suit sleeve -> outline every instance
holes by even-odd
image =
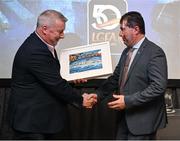
[[[118,92],[119,86],[119,79],[120,71],[122,63],[123,58],[127,51],[127,49],[125,49],[122,54],[121,56],[122,56],[120,60],[119,61],[119,62],[114,71],[112,76],[111,76],[106,80],[104,82],[98,89],[97,92],[99,98],[102,99],[111,94],[114,92]]]
[[[50,93],[60,99],[69,103],[74,103],[74,102],[82,105],[83,97],[82,99],[81,93],[80,91],[76,89],[71,87],[69,83],[64,79],[61,77],[59,67],[55,59],[47,53],[45,52],[40,52],[36,51],[36,53],[32,53],[30,57],[29,58],[28,66],[29,66],[30,73],[33,75],[40,85],[42,85]]]
[[[162,49],[160,48],[156,49],[152,54],[150,60],[147,66],[148,75],[147,77],[148,83],[148,87],[141,91],[136,92],[136,93],[125,96],[125,99],[126,107],[129,108],[136,106],[140,106],[153,100],[160,96],[164,96],[167,84],[167,64],[166,57]]]

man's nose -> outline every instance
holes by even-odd
[[[119,31],[119,36],[122,37],[122,33],[123,35],[122,31]]]
[[[64,32],[60,34],[60,38],[63,39],[64,37]]]

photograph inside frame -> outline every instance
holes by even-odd
[[[69,81],[85,78],[95,78],[101,76],[105,76],[111,74],[112,74],[112,62],[111,58],[110,47],[109,42],[103,42],[101,43],[97,43],[74,47],[66,49],[62,49],[60,52],[60,60],[61,66],[63,66],[60,71],[63,78]]]

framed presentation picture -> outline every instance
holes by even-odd
[[[81,46],[65,49],[61,50],[60,53],[60,58],[61,70],[60,70],[62,77],[68,81],[85,78],[94,78],[99,76],[103,76],[107,75],[112,74],[112,63],[110,51],[110,47],[109,42],[101,42],[103,43],[98,43]]]

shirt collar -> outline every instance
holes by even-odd
[[[134,47],[132,48],[139,49],[141,45],[145,38],[144,36],[142,39],[133,46]]]
[[[46,41],[41,38],[39,34],[35,31],[35,34],[39,37],[41,41],[45,43],[48,47],[49,50],[52,51],[53,51],[55,47],[47,43]]]

